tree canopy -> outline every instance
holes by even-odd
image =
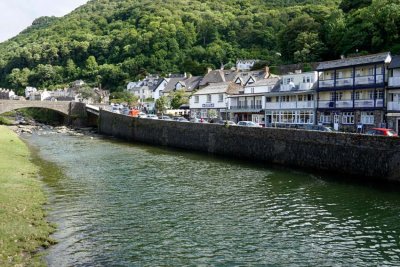
[[[165,74],[179,72],[189,72],[195,75],[203,75],[208,67],[232,66],[238,59],[258,59],[270,66],[289,63],[318,61],[336,59],[341,55],[354,53],[356,50],[371,53],[389,50],[395,53],[400,52],[400,0],[290,0],[228,0],[224,1],[208,0],[92,0],[62,18],[46,17],[36,19],[31,26],[15,37],[0,44],[0,87],[10,87],[20,90],[28,85],[43,88],[53,89],[59,87],[64,87],[76,79],[83,79],[91,85],[113,91],[121,91],[129,81],[136,80],[150,73]]]

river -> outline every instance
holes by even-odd
[[[130,144],[107,139],[50,134],[44,135],[33,134],[24,137],[31,146],[37,148],[39,156],[48,161],[43,172],[45,183],[50,195],[49,219],[59,225],[54,237],[59,243],[48,250],[45,259],[49,266],[267,266],[400,266],[400,191],[384,187],[380,188],[340,182],[299,171],[193,153],[137,144]]]

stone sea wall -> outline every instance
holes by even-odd
[[[250,128],[233,126],[227,127],[221,125],[177,122],[134,118],[101,110],[99,124],[100,133],[117,137],[125,140],[205,152],[238,158],[315,170],[330,171],[347,175],[351,177],[369,178],[400,181],[400,138],[392,138],[354,134],[310,131],[291,129],[259,128]]]

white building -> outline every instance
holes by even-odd
[[[278,87],[271,91],[265,94],[265,112],[266,124],[267,126],[295,124],[314,124],[316,116],[316,104],[315,100],[316,88],[318,80],[318,72],[315,71],[302,73],[301,71],[296,71],[296,73],[292,73],[282,76]]]
[[[26,87],[25,91],[25,95],[26,99],[29,99],[32,94],[33,93],[37,92],[37,88],[33,87]]]
[[[251,69],[258,60],[255,60],[252,59],[248,60],[238,60],[236,64],[236,67],[237,71],[247,71],[251,70]]]
[[[225,82],[221,83],[214,83],[207,86],[199,90],[192,95],[189,102],[190,107],[191,117],[194,118],[212,119],[214,118],[227,119],[228,95],[231,94],[237,93],[240,87],[239,85],[229,82]]]
[[[244,87],[236,94],[229,95],[229,112],[231,113],[231,117],[234,118],[235,122],[242,121],[253,121],[263,126],[265,113],[263,111],[265,107],[265,93],[269,92],[279,85],[279,77],[275,75],[270,74],[268,66],[264,70],[258,71],[240,73],[235,80],[235,84],[241,85]]]
[[[145,77],[145,79],[134,82],[129,82],[127,86],[127,91],[132,93],[136,96],[142,101],[153,97],[153,92],[157,87],[161,79],[158,75],[152,76],[154,75],[150,75]]]

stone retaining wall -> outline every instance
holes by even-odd
[[[221,125],[177,122],[134,118],[101,110],[99,124],[100,133],[131,141],[137,141],[155,145],[159,145],[205,152],[233,157],[310,169],[336,172],[358,177],[400,181],[400,139],[383,137],[354,134],[308,131],[292,129],[250,128],[233,126],[227,127]]]

